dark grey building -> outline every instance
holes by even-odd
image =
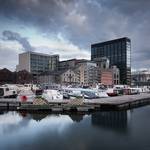
[[[92,44],[91,47],[91,60],[95,60],[95,59],[103,57],[107,57],[110,61],[110,66],[116,65],[120,70],[120,83],[122,84],[126,84],[130,85],[131,83],[131,40],[129,38],[125,37],[124,38],[116,39],[113,40],[100,43]]]
[[[70,60],[59,61],[58,70],[62,70],[67,69],[75,68],[77,65],[78,64],[82,62],[86,62],[89,60],[81,59],[68,59]]]

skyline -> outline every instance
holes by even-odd
[[[142,0],[131,1],[129,0],[124,1],[114,0],[107,1],[105,0],[71,0],[73,1],[65,0],[20,0],[14,0],[10,1],[0,0],[0,19],[2,20],[0,23],[0,68],[7,68],[13,70],[18,63],[18,54],[30,49],[36,52],[51,54],[60,54],[60,60],[76,58],[86,58],[90,59],[91,44],[111,40],[116,38],[127,37],[131,38],[132,69],[145,68],[149,68],[149,64],[150,44],[149,45],[150,33],[149,20],[150,14],[149,9],[150,1]]]

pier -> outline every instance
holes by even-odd
[[[89,112],[93,111],[110,110],[125,110],[134,108],[150,104],[150,93],[142,93],[144,94],[131,95],[127,95],[112,97],[96,99],[88,100],[70,100],[56,101],[52,101],[47,104],[34,104],[31,102],[20,102],[15,99],[0,99],[0,109],[11,110],[16,110],[21,111],[19,110],[30,111],[42,111],[61,112],[70,112],[74,111],[79,112]]]
[[[143,106],[145,105],[149,105],[150,103],[150,93],[140,93],[142,94],[132,95],[126,95],[113,97],[103,98],[99,99],[101,100],[97,99],[94,99],[91,101],[86,100],[86,104],[99,104],[101,109],[106,109],[110,110],[108,109],[115,110],[122,110],[131,109],[137,107]]]

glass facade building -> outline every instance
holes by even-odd
[[[28,52],[24,52],[26,53],[19,54],[19,63],[17,70],[17,71],[26,70],[36,76],[37,75],[41,74],[43,72],[53,71],[58,69],[59,57],[59,55],[50,55],[34,52],[30,52],[30,51]]]
[[[125,84],[130,85],[131,83],[131,40],[129,38],[125,37],[123,38],[117,39],[100,43],[92,44],[91,47],[91,60],[95,60],[95,59],[103,57],[107,57],[109,59],[110,63],[111,66],[116,65],[120,70],[120,82],[121,84]]]
[[[35,74],[41,74],[39,73],[50,71],[57,70],[58,67],[59,57],[58,55],[48,55],[35,53],[31,53],[30,56],[30,68],[32,73]]]

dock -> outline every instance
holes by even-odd
[[[94,99],[91,101],[86,100],[85,103],[88,104],[99,104],[101,108],[102,109],[106,109],[110,110],[108,109],[115,110],[125,110],[134,108],[146,105],[149,105],[150,103],[150,93],[140,93],[142,94],[132,95],[126,95],[111,97],[98,99]]]
[[[7,110],[26,111],[42,111],[61,112],[88,112],[106,110],[125,110],[143,106],[145,105],[149,105],[150,103],[150,93],[141,93],[143,94],[131,95],[126,95],[113,97],[103,98],[88,100],[81,100],[83,101],[77,100],[72,100],[52,101],[47,104],[41,105],[36,104],[35,106],[32,102],[20,102],[16,100],[18,99],[0,99],[0,110],[4,109]]]

